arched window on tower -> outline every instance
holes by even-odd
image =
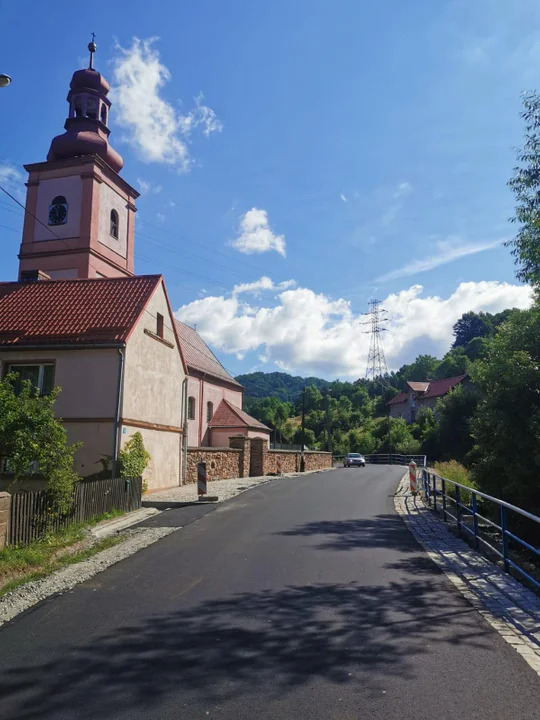
[[[213,403],[209,401],[207,404],[207,422],[210,422],[211,418],[212,420],[213,412]]]
[[[119,227],[119,217],[117,211],[113,209],[110,214],[110,235],[116,239],[118,239]]]
[[[82,96],[79,95],[74,98],[73,104],[74,110],[74,116],[77,117],[82,117],[83,115],[83,111]]]
[[[101,122],[106,125],[107,123],[107,107],[104,102],[101,105],[101,112],[100,114]]]
[[[88,96],[86,103],[86,117],[88,118],[97,120],[98,117],[97,100],[94,96]]]

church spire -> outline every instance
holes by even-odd
[[[123,166],[123,160],[119,153],[110,146],[108,139],[110,132],[108,125],[109,112],[111,103],[107,97],[110,87],[106,80],[94,67],[94,55],[97,49],[95,41],[95,33],[92,33],[92,39],[88,46],[90,56],[88,68],[79,70],[73,74],[67,99],[69,106],[69,116],[64,125],[66,132],[54,138],[47,156],[47,161],[52,161],[88,155],[97,155],[107,162],[114,171],[119,172]]]
[[[89,69],[94,69],[93,62],[93,56],[97,49],[97,46],[95,42],[95,33],[92,33],[92,39],[90,43],[88,45],[88,49],[90,53]]]

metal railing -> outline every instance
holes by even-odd
[[[364,457],[367,464],[401,465],[409,465],[411,461],[415,462],[420,469],[427,466],[427,456],[423,455],[411,455],[387,454],[365,454]],[[333,455],[334,464],[342,464],[347,456],[345,455]]]
[[[395,454],[389,453],[391,454],[368,454],[364,455],[367,464],[373,464],[404,465],[409,465],[413,460],[417,465],[419,467],[426,467],[427,461],[427,457],[424,455],[407,455]]]
[[[510,557],[510,541],[514,542],[540,560],[540,550],[518,536],[509,529],[509,513],[515,513],[528,521],[537,525],[540,534],[540,518],[516,506],[431,472],[424,468],[422,472],[423,489],[428,503],[437,512],[442,511],[443,519],[447,522],[449,517],[456,523],[458,534],[463,530],[473,538],[475,549],[479,550],[483,548],[495,553],[503,562],[504,570],[509,573],[512,568],[539,589],[540,582]],[[479,520],[485,523],[499,535],[500,550],[487,540],[487,535],[479,526]],[[497,509],[492,517],[498,517],[500,524],[480,513],[479,508],[484,513],[488,512],[486,503],[493,503]],[[453,489],[453,496],[448,490]],[[465,502],[470,496],[470,503]],[[451,510],[447,506],[451,502]]]

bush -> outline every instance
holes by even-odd
[[[131,478],[142,476],[147,466],[150,459],[150,454],[146,451],[141,433],[137,431],[125,444],[118,457],[117,474],[122,477]],[[146,483],[143,483],[143,492],[146,492],[147,488]]]
[[[443,462],[438,462],[433,465],[433,468],[437,474],[446,479],[451,480],[467,487],[474,489],[478,489],[471,477],[469,470],[463,465],[455,460]],[[472,496],[470,492],[460,490],[460,501],[465,504],[471,504],[472,500]],[[448,495],[455,499],[455,488],[451,483],[446,486],[445,490]]]

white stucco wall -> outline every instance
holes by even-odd
[[[143,476],[148,485],[148,490],[155,490],[179,485],[181,472],[181,435],[171,432],[167,432],[135,427],[124,424],[121,430],[121,448],[135,432],[140,432],[145,446],[151,457]]]
[[[99,242],[103,244],[125,259],[127,248],[128,226],[128,212],[126,200],[111,187],[104,182],[99,185],[99,223],[98,238]],[[118,239],[115,239],[110,233],[110,215],[113,208],[117,211],[119,218],[119,226]]]
[[[48,228],[49,208],[55,197],[62,196],[66,198],[68,209],[67,222],[62,225],[50,226],[54,235],[50,232],[39,222],[34,223],[34,242],[53,240],[55,235],[61,238],[79,237],[80,233],[82,190],[82,179],[78,174],[66,177],[41,180],[37,189],[36,217]]]

